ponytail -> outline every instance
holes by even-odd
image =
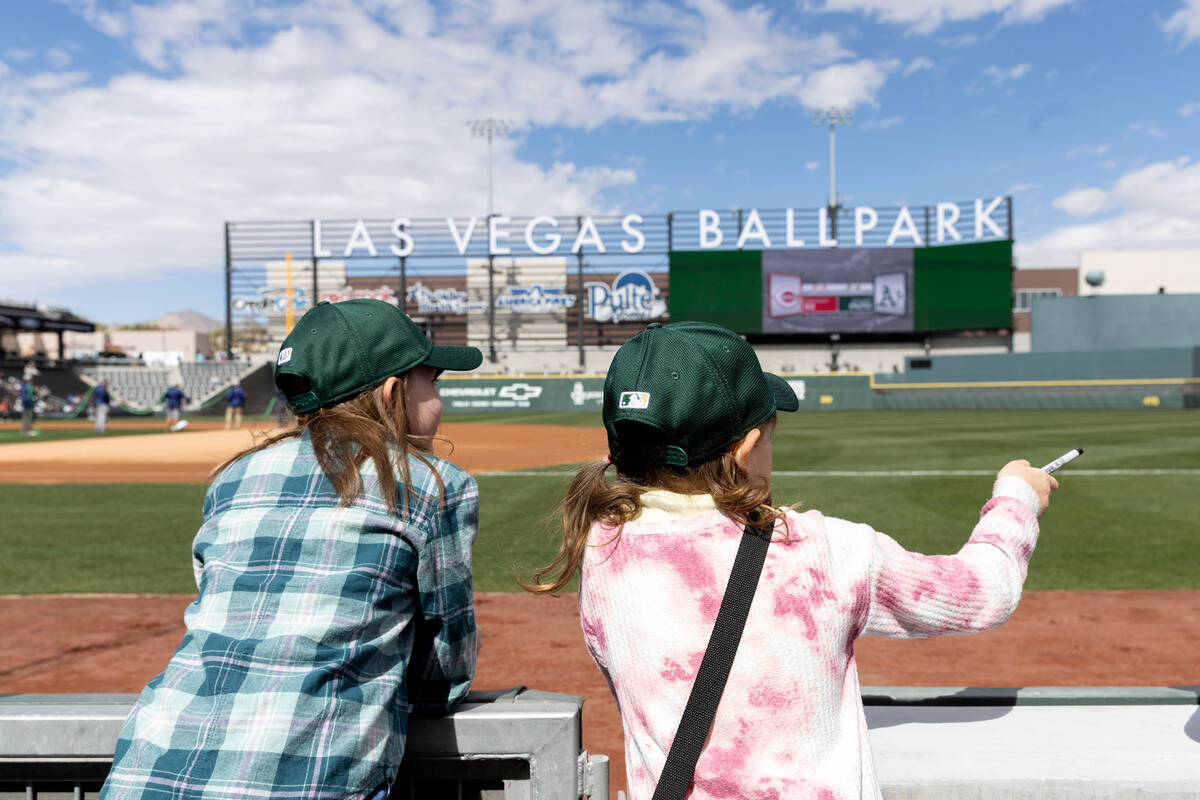
[[[681,468],[646,462],[635,464],[619,463],[616,482],[606,480],[607,458],[587,462],[575,475],[561,504],[563,537],[558,553],[550,563],[534,572],[532,582],[516,581],[525,589],[534,593],[553,594],[568,584],[582,563],[592,526],[597,522],[616,529],[614,540],[620,536],[624,524],[636,518],[641,512],[640,494],[652,488],[683,494],[709,494],[722,514],[739,524],[772,525],[784,516],[784,511],[772,506],[770,480],[766,476],[750,476],[737,463],[732,453],[726,452],[695,466]],[[773,432],[773,416],[764,426],[768,435]]]
[[[585,463],[572,480],[561,504],[563,538],[556,556],[549,564],[535,571],[531,584],[518,579],[519,584],[528,591],[541,594],[552,594],[563,588],[576,573],[585,553],[592,524],[597,520],[619,526],[637,514],[640,509],[636,490],[621,481],[611,485],[605,477],[609,462],[606,457]]]

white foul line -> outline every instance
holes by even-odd
[[[816,471],[778,470],[772,472],[772,477],[861,477],[865,478],[888,477],[947,477],[970,476],[995,476],[997,471],[991,470],[838,470]],[[1065,469],[1059,471],[1058,477],[1077,475],[1083,476],[1200,476],[1200,469]],[[501,471],[475,473],[480,476],[519,477],[553,477],[574,476],[576,472],[560,470],[528,471]]]

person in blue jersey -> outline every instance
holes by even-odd
[[[180,431],[186,424],[181,424],[180,414],[183,404],[191,401],[190,397],[186,395],[179,384],[169,386],[162,396],[161,400],[164,406],[167,431]]]
[[[35,410],[37,399],[37,392],[31,376],[26,374],[19,387],[18,399],[21,410],[21,434],[27,436],[35,436],[38,432],[34,427]]]
[[[94,419],[94,433],[102,434],[106,432],[108,417],[112,401],[111,395],[108,389],[107,381],[101,380],[94,388],[92,394],[92,400]]]
[[[244,406],[247,398],[246,392],[237,381],[234,381],[226,392],[225,397],[226,404],[225,417],[225,430],[242,428]]]
[[[100,800],[211,800],[218,798],[321,800],[386,797],[402,757],[411,712],[448,713],[460,703],[471,685],[479,643],[473,607],[471,551],[478,527],[478,490],[473,477],[431,452],[443,407],[434,382],[443,370],[474,370],[483,358],[477,348],[434,346],[401,310],[383,301],[359,299],[311,308],[282,343],[275,369],[275,382],[297,417],[294,423],[219,466],[205,496],[202,523],[192,545],[198,595],[185,613],[186,635],[163,672],[149,682],[121,731]]]

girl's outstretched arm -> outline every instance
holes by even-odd
[[[901,638],[984,631],[1002,624],[1017,607],[1029,563],[1039,533],[1038,517],[1045,503],[1030,482],[1005,468],[994,484],[992,497],[982,508],[980,519],[967,543],[954,555],[925,555],[908,551],[887,535],[875,532],[869,583],[870,607],[862,634]]]

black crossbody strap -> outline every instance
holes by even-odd
[[[772,531],[753,527],[748,524],[744,530],[728,583],[709,642],[652,800],[682,800],[690,787],[698,760],[710,730],[740,642],[768,549]]]

